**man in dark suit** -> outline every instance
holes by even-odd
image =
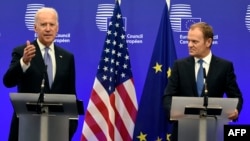
[[[212,44],[213,40],[213,30],[211,26],[204,22],[192,24],[188,32],[188,37],[187,35],[189,54],[191,56],[175,61],[164,95],[164,107],[167,112],[167,118],[170,118],[170,113],[172,96],[179,96],[196,97],[204,95],[204,87],[201,93],[198,92],[196,82],[199,66],[198,60],[202,59],[203,61],[202,67],[206,69],[206,75],[207,93],[208,97],[223,97],[225,93],[227,97],[234,98],[238,98],[239,100],[238,104],[234,112],[228,115],[228,119],[236,121],[242,108],[243,102],[242,94],[240,90],[236,81],[236,76],[234,70],[233,63],[227,60],[218,57],[212,54],[211,49]],[[171,141],[177,141],[177,130],[178,122],[174,121],[172,138]]]
[[[37,39],[32,42],[27,41],[25,45],[22,45],[13,49],[12,55],[12,59],[10,65],[8,69],[4,75],[3,80],[4,85],[8,88],[17,86],[18,93],[39,93],[41,90],[41,84],[44,77],[46,65],[43,58],[45,53],[45,48],[49,48],[49,54],[51,59],[52,65],[52,81],[49,85],[49,78],[46,72],[45,79],[44,93],[63,94],[71,94],[76,95],[75,82],[75,67],[74,56],[73,54],[58,46],[53,42],[59,30],[58,15],[55,9],[46,7],[38,10],[35,16],[35,20],[34,29],[37,35]],[[9,136],[9,141],[18,141],[18,126],[19,122],[14,112]],[[77,119],[75,120],[70,120],[69,139],[70,141],[73,136],[77,128],[78,123]]]

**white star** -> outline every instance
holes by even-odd
[[[104,79],[102,80],[104,80],[108,79],[107,78],[106,74],[105,76],[104,74],[102,78]]]
[[[120,66],[118,65],[120,64],[118,60],[116,63],[116,66]]]
[[[119,23],[116,23],[115,25],[118,29],[119,27]]]
[[[116,41],[114,39],[113,43],[114,47],[116,45]]]
[[[106,48],[104,51],[107,53],[111,52],[110,51],[109,48]]]
[[[123,48],[123,44],[121,42],[119,45],[120,48]]]
[[[111,20],[109,23],[109,26],[113,25],[112,24]]]
[[[118,13],[117,15],[117,19],[120,19],[121,18],[121,14]]]
[[[124,72],[123,74],[122,72],[121,77],[124,78],[125,76]]]
[[[127,65],[125,63],[123,66],[124,69],[127,69]]]
[[[107,71],[108,69],[105,65],[103,69],[105,71]]]
[[[117,54],[118,57],[121,57],[121,53],[119,51]]]
[[[125,39],[125,35],[123,33],[121,36],[122,39]]]
[[[127,54],[125,57],[125,60],[129,60],[129,56]]]
[[[111,33],[110,29],[109,31],[108,29],[107,34],[110,35]]]
[[[107,44],[110,44],[110,40],[108,38],[106,41]]]
[[[110,61],[109,60],[109,58],[105,57],[104,60],[106,62]]]

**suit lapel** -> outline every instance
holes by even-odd
[[[55,55],[56,69],[55,77],[54,78],[54,82],[52,86],[53,89],[53,85],[56,84],[58,78],[59,70],[63,70],[62,67],[64,66],[63,63],[63,57],[65,57],[61,54],[60,50],[56,47],[56,44],[54,47]]]
[[[195,62],[193,57],[189,57],[187,60],[188,67],[186,68],[188,73],[187,78],[189,78],[190,79],[191,77],[190,83],[191,82],[192,83],[192,87],[193,93],[195,96],[198,96],[196,83],[195,70]]]
[[[194,57],[190,57],[189,61],[190,63],[190,71],[191,69],[190,73],[192,73],[189,75],[193,76],[190,78],[192,78],[191,82],[193,83],[192,87],[193,85],[193,93],[196,95],[194,96],[198,96],[197,88],[196,79],[195,74],[196,76],[195,71],[195,62]]]
[[[221,67],[222,66],[219,66],[217,57],[213,55],[212,56],[210,64],[209,69],[206,80],[207,81],[207,85],[208,89],[212,89],[209,87],[209,84],[213,83],[215,79],[216,80],[214,77],[218,76],[216,75],[217,73],[217,69]]]
[[[37,66],[33,68],[38,68],[38,72],[39,71],[42,73],[44,73],[45,66],[41,51],[36,41],[34,41],[33,44],[36,48],[36,55],[32,60],[32,65]]]

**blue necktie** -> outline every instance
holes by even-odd
[[[197,91],[199,96],[201,96],[204,84],[204,79],[203,68],[202,63],[203,65],[203,60],[201,59],[199,60],[198,61],[198,62],[200,65],[197,76]]]
[[[45,47],[44,61],[46,66],[47,66],[47,73],[49,81],[50,89],[51,87],[51,86],[53,82],[53,77],[52,66],[52,62],[50,54],[48,53],[49,49],[49,47]]]

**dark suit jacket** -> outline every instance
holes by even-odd
[[[207,80],[208,97],[223,97],[225,93],[227,97],[234,98],[239,98],[239,102],[237,106],[238,111],[240,112],[243,104],[242,94],[240,90],[236,81],[236,76],[234,72],[234,68],[232,63],[228,61],[213,55],[211,61],[209,71],[207,75],[206,82]],[[179,60],[177,60],[174,64],[172,72],[170,77],[168,83],[164,96],[164,105],[166,109],[169,109],[171,105],[171,97],[174,96],[180,96],[197,97],[198,95],[196,86],[195,67],[195,61],[193,57],[189,57]]]
[[[225,93],[227,97],[234,98],[238,98],[239,100],[237,107],[238,111],[240,112],[242,108],[243,102],[242,94],[240,90],[236,81],[236,76],[234,72],[234,68],[232,62],[223,59],[212,55],[212,57],[209,69],[206,80],[207,81],[208,97],[223,97]],[[172,96],[178,96],[197,97],[198,95],[196,86],[195,67],[195,61],[193,57],[188,57],[183,59],[177,60],[174,64],[170,78],[169,78],[167,87],[165,91],[163,101],[164,99],[164,107],[167,112],[167,118],[170,119],[170,112]]]
[[[9,68],[5,74],[4,73],[3,82],[6,87],[13,87],[17,86],[18,92],[21,93],[39,93],[41,89],[41,84],[44,74],[45,70],[45,66],[43,58],[39,47],[37,42],[33,40],[32,44],[36,47],[36,55],[32,60],[30,66],[25,73],[23,73],[20,62],[20,60],[23,54],[23,51],[26,45],[24,45],[14,48],[12,55],[12,59]],[[71,53],[56,45],[54,47],[55,52],[56,66],[56,71],[53,84],[51,88],[49,87],[48,78],[46,74],[44,93],[63,94],[76,94],[75,85],[75,66],[74,57]],[[15,115],[13,115],[12,123],[11,128],[9,140],[17,141],[18,133],[18,121]],[[77,126],[77,121],[71,121],[70,126],[70,136],[72,136],[76,130]]]

